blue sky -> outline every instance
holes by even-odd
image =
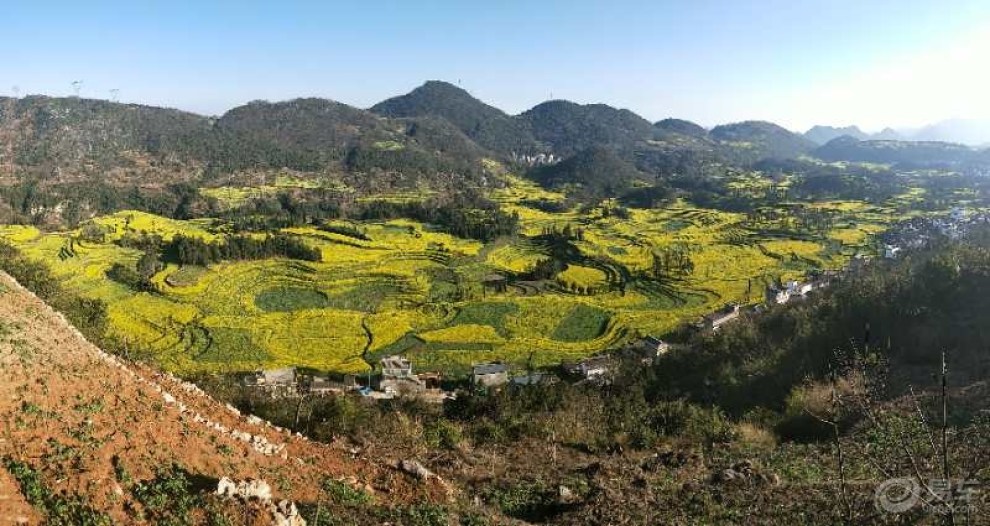
[[[990,1],[940,2],[867,0],[801,1],[583,1],[548,2],[501,0],[483,2],[426,0],[386,1],[87,1],[6,2],[0,9],[0,43],[6,54],[0,70],[0,93],[10,94],[17,85],[21,93],[72,94],[71,81],[82,80],[82,96],[109,99],[111,89],[120,89],[120,99],[215,114],[253,99],[279,100],[301,96],[321,96],[362,107],[407,91],[431,78],[459,82],[477,97],[514,114],[551,97],[624,106],[654,121],[672,115],[709,125],[746,119],[769,119],[799,130],[814,124],[859,124],[865,127],[914,126],[942,118],[980,116],[989,111],[990,76],[983,71],[990,55]]]

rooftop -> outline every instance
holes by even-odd
[[[483,375],[504,373],[508,371],[508,367],[502,363],[488,363],[484,364],[478,364],[473,367],[473,375]]]

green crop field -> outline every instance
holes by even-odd
[[[95,219],[107,231],[103,242],[84,241],[81,230],[45,233],[33,227],[0,226],[0,234],[30,257],[45,262],[73,291],[108,302],[112,336],[154,356],[165,368],[180,373],[245,371],[261,367],[296,365],[331,371],[356,373],[368,370],[375,357],[394,352],[406,352],[419,367],[462,372],[475,361],[499,359],[518,364],[546,365],[594,354],[647,334],[660,336],[730,302],[755,303],[762,299],[764,285],[774,280],[797,278],[814,269],[842,267],[853,254],[874,252],[872,236],[904,215],[916,193],[909,192],[882,206],[854,200],[802,204],[835,215],[828,231],[808,232],[790,223],[695,207],[681,200],[661,209],[630,210],[628,219],[602,213],[602,208],[551,213],[530,206],[535,200],[561,202],[563,196],[508,175],[505,187],[491,192],[493,200],[520,217],[520,234],[486,243],[455,237],[411,220],[340,222],[337,228],[296,227],[282,230],[320,250],[321,262],[280,259],[222,262],[205,267],[168,265],[151,279],[158,292],[137,291],[105,275],[115,262],[134,266],[142,252],[115,243],[127,233],[154,233],[168,239],[177,234],[215,240],[226,233],[227,224],[212,220],[179,221],[130,210]],[[572,261],[551,280],[528,281],[524,274],[550,253],[540,234],[569,225],[582,230]],[[211,195],[232,204],[278,187],[312,184],[285,176],[263,187],[210,189]],[[685,273],[657,279],[649,277],[655,255],[673,251],[685,254],[692,266]],[[481,280],[494,272],[507,277],[507,287],[485,287]],[[760,190],[760,180],[747,176],[739,179],[739,191]],[[794,205],[783,203],[780,212],[789,214]],[[391,199],[416,199],[413,194]],[[362,236],[346,235],[355,228]]]

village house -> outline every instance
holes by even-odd
[[[731,304],[718,311],[708,315],[704,316],[702,323],[703,327],[709,330],[716,331],[723,325],[736,319],[740,316],[740,306],[733,304]]]
[[[576,363],[569,363],[561,365],[565,372],[569,375],[583,378],[584,380],[595,381],[605,380],[610,370],[613,366],[613,358],[607,354],[591,357]]]
[[[647,336],[639,341],[639,347],[645,352],[654,357],[658,357],[667,352],[670,348],[669,344],[658,338],[651,336]]]
[[[331,394],[336,394],[342,392],[342,389],[326,377],[322,376],[312,376],[309,380],[306,386],[306,392],[311,395],[318,396],[323,396]]]
[[[246,386],[261,389],[273,396],[286,396],[298,394],[297,372],[294,367],[269,370],[260,370],[245,378],[244,382]]]
[[[638,359],[644,364],[651,363],[670,350],[670,344],[658,338],[651,336],[647,336],[635,342],[627,348],[623,355],[631,359]]]
[[[342,382],[333,380],[326,376],[318,375],[311,375],[303,385],[302,391],[307,394],[314,396],[324,396],[332,394],[340,394],[357,388],[357,383],[356,378],[352,375],[346,375]]]
[[[442,386],[443,375],[438,372],[425,372],[417,374],[419,378],[424,385],[425,389],[430,390],[440,390]]]
[[[772,305],[775,304],[784,304],[793,299],[802,298],[806,296],[816,288],[816,281],[800,282],[792,280],[787,282],[784,286],[775,286],[777,285],[768,286],[765,294],[767,303]]]
[[[426,389],[425,383],[413,372],[412,364],[408,359],[397,355],[383,358],[380,363],[382,371],[378,384],[378,389],[386,394],[391,396],[410,395],[418,394]]]
[[[495,362],[489,363],[477,364],[473,366],[472,373],[473,384],[486,387],[492,387],[506,384],[508,381],[508,368],[504,363]]]

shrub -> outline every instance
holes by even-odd
[[[344,482],[333,479],[326,479],[323,484],[323,489],[331,500],[335,503],[345,505],[363,505],[371,502],[371,496],[362,490],[356,489]]]
[[[429,446],[435,448],[456,449],[463,439],[460,427],[456,424],[448,420],[442,418],[438,418],[427,422],[424,426],[423,435],[426,442]]]
[[[27,502],[44,515],[46,519],[45,524],[53,526],[110,526],[112,522],[110,517],[89,507],[80,497],[55,494],[45,485],[38,472],[27,464],[8,457],[4,459],[4,465],[9,473],[15,478]]]
[[[784,438],[802,441],[813,441],[831,439],[834,434],[833,426],[826,422],[833,422],[843,429],[850,427],[861,416],[857,404],[853,402],[856,397],[862,396],[864,383],[862,377],[855,375],[848,375],[831,382],[809,381],[794,388],[786,399],[784,417],[777,427],[778,433]]]
[[[169,467],[157,470],[155,479],[139,483],[133,489],[134,495],[145,508],[146,516],[156,524],[175,525],[187,524],[190,520],[189,513],[201,502],[194,490],[192,480],[187,472],[175,464]]]

